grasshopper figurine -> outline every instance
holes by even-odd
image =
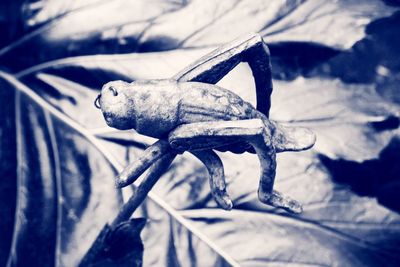
[[[225,45],[208,54],[169,79],[137,81],[130,83],[119,81],[113,81],[104,85],[95,103],[101,110],[108,125],[121,130],[134,129],[141,134],[159,139],[156,143],[148,148],[140,159],[128,165],[118,177],[116,183],[117,187],[124,187],[134,182],[146,169],[160,161],[168,154],[176,155],[188,151],[204,163],[209,172],[211,192],[219,206],[226,210],[232,209],[233,204],[227,192],[222,162],[214,150],[238,153],[248,152],[257,154],[260,162],[261,172],[258,193],[259,200],[264,203],[294,213],[299,213],[303,210],[300,203],[273,190],[276,166],[276,152],[301,151],[311,148],[315,142],[315,135],[308,129],[283,126],[269,119],[270,100],[272,89],[270,54],[267,46],[259,34],[250,34]],[[255,80],[257,104],[256,108],[232,92],[215,84],[241,62],[248,62]]]

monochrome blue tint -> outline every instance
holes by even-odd
[[[400,152],[400,48],[400,3],[394,0],[282,1],[216,1],[184,0],[180,1],[144,0],[23,1],[5,0],[0,3],[0,206],[0,266],[141,266],[399,266],[400,258]],[[257,198],[260,165],[255,154],[218,153],[224,164],[228,192],[233,201],[233,210],[228,212],[219,208],[211,195],[207,170],[197,159],[185,153],[176,159],[132,217],[110,230],[109,225],[132,194],[132,188],[116,189],[113,181],[123,167],[137,159],[155,140],[132,131],[119,131],[107,127],[102,114],[93,104],[104,83],[115,80],[131,81],[169,78],[194,61],[216,48],[250,32],[258,32],[267,44],[271,54],[274,89],[271,101],[270,119],[290,125],[308,127],[317,134],[317,142],[311,150],[298,153],[289,152],[278,154],[275,188],[302,203],[304,212],[296,216],[263,204]],[[246,64],[240,64],[218,84],[255,105],[254,83],[250,69]]]

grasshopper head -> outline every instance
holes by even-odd
[[[120,81],[113,81],[106,84],[102,87],[101,94],[97,98],[95,102],[96,107],[100,108],[108,126],[123,130],[135,128],[135,116],[133,97],[132,90],[133,92],[132,84],[126,82]]]

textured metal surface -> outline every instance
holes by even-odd
[[[268,117],[272,90],[271,67],[268,47],[258,34],[250,34],[225,45],[198,60],[180,72],[171,79],[128,82],[114,81],[105,84],[95,103],[100,106],[107,124],[111,127],[123,130],[132,128],[141,134],[161,139],[148,148],[141,158],[126,167],[122,174],[118,176],[116,183],[118,187],[129,185],[164,154],[190,151],[206,165],[210,175],[210,183],[213,195],[217,202],[223,209],[230,210],[233,204],[226,192],[222,164],[217,154],[212,151],[214,149],[239,153],[247,151],[256,153],[260,161],[261,173],[258,195],[261,202],[298,214],[302,209],[298,202],[273,190],[276,166],[276,152],[306,150],[315,143],[315,136],[311,131],[301,128],[291,128],[280,126],[275,122],[271,122]],[[248,62],[256,85],[257,109],[233,92],[215,85],[220,79],[241,62]]]

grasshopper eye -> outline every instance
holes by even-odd
[[[110,90],[112,91],[114,96],[117,96],[118,95],[118,91],[114,88],[116,87],[110,86],[109,89]]]

